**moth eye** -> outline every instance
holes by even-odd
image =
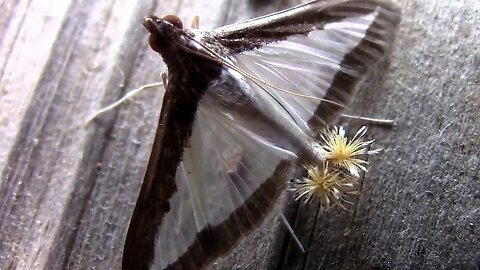
[[[152,34],[149,37],[149,44],[152,49],[153,50],[160,53],[162,47],[161,44],[161,40],[160,40],[158,35]]]
[[[172,24],[176,27],[180,29],[183,29],[183,23],[180,18],[175,15],[167,15],[163,17],[162,20],[166,21]]]

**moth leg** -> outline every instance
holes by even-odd
[[[283,214],[279,210],[279,215],[282,221],[298,246],[302,253],[306,253],[306,252],[303,246],[298,238],[295,233],[293,229]]]
[[[357,116],[342,114],[341,117],[343,118],[350,119],[354,120],[361,121],[367,124],[379,125],[384,126],[391,127],[396,125],[394,121],[389,119],[382,119],[372,118]]]
[[[168,86],[168,76],[167,71],[163,71],[160,75],[161,75],[162,81],[165,88]]]
[[[199,29],[200,19],[198,15],[194,16],[192,20],[191,27],[193,29]]]
[[[152,88],[164,85],[166,85],[167,81],[166,71],[161,73],[162,78],[162,82],[157,82],[143,85],[137,88],[132,90],[129,92],[123,97],[114,103],[104,108],[99,110],[89,117],[87,119],[84,124],[85,127],[87,125],[99,116],[104,113],[111,110],[115,109],[126,101],[132,98],[138,94],[142,91],[146,89]]]

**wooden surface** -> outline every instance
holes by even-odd
[[[0,135],[0,269],[120,269],[123,245],[128,224],[146,167],[162,97],[162,89],[146,91],[116,110],[107,113],[88,126],[82,125],[89,115],[118,99],[130,89],[159,80],[163,65],[160,58],[147,48],[146,33],[138,21],[147,14],[177,13],[187,22],[194,15],[201,15],[201,28],[211,28],[287,7],[298,1],[246,1],[221,0],[199,1],[90,1],[2,0],[0,4]],[[352,212],[333,211],[325,215],[319,214],[316,205],[298,206],[287,196],[277,205],[291,220],[300,239],[309,252],[302,254],[291,240],[274,212],[255,233],[243,240],[233,254],[214,263],[214,269],[480,269],[480,2],[476,0],[398,0],[403,12],[403,19],[389,70],[366,91],[360,92],[351,111],[360,115],[395,119],[397,126],[391,129],[371,126],[369,133],[385,151],[371,158],[370,172],[366,174],[363,193]]]

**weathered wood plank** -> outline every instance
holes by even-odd
[[[147,91],[118,109],[102,116],[94,123],[84,127],[83,122],[91,113],[121,97],[126,90],[158,80],[163,66],[158,56],[147,48],[146,34],[138,22],[146,14],[177,13],[187,21],[194,15],[200,15],[202,27],[210,28],[262,14],[291,5],[295,0],[252,6],[250,1],[158,1],[77,1],[49,2],[32,0],[13,3],[1,2],[0,42],[0,150],[1,181],[0,186],[0,269],[119,269],[126,231],[145,170],[163,93],[159,90]],[[317,215],[316,205],[297,208],[288,198],[287,216],[291,216],[297,233],[310,252],[303,254],[292,244],[274,214],[264,222],[263,227],[242,241],[234,253],[216,263],[216,269],[353,269],[426,268],[474,269],[480,265],[480,223],[479,140],[480,120],[480,43],[479,39],[480,3],[474,0],[465,0],[449,3],[443,1],[401,0],[404,16],[389,72],[374,86],[360,94],[353,108],[354,113],[395,119],[399,125],[390,130],[372,127],[370,133],[386,151],[371,159],[371,169],[365,180],[365,190],[353,213],[335,211],[326,216]]]

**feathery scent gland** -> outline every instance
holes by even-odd
[[[323,142],[322,146],[326,160],[319,166],[314,165],[304,166],[307,171],[307,175],[300,179],[294,179],[290,181],[289,190],[294,191],[295,200],[305,199],[306,203],[314,198],[318,198],[320,202],[322,210],[327,210],[335,206],[338,206],[346,210],[345,203],[352,204],[347,199],[348,195],[357,195],[359,187],[359,170],[367,171],[368,162],[361,158],[363,156],[377,153],[381,150],[367,150],[374,140],[364,141],[363,137],[368,129],[364,126],[354,135],[352,139],[346,138],[344,127],[335,127],[332,129],[327,129],[321,136]]]
[[[307,167],[307,176],[300,179],[293,179],[290,183],[290,190],[293,190],[295,195],[295,200],[299,200],[305,197],[305,202],[309,202],[314,197],[318,198],[321,204],[322,210],[327,210],[337,205],[343,209],[347,209],[344,205],[344,203],[351,203],[344,199],[349,194],[353,195],[357,194],[358,186],[358,178],[347,174],[329,165],[329,162],[324,162],[323,167],[313,166]]]
[[[369,163],[360,157],[363,155],[368,155],[378,153],[382,149],[372,150],[368,151],[368,148],[375,140],[364,141],[363,138],[367,130],[366,125],[359,129],[352,139],[349,140],[345,135],[345,129],[342,127],[336,127],[335,125],[334,129],[328,130],[321,135],[323,142],[322,146],[325,152],[325,158],[334,164],[349,171],[354,177],[359,177],[359,171],[362,170],[367,172],[367,168],[364,166]]]

